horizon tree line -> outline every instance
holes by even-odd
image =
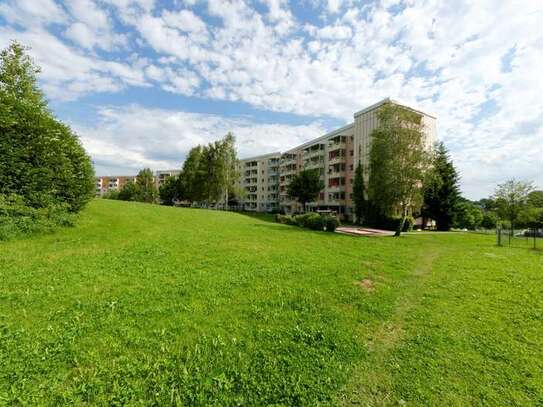
[[[136,177],[135,182],[130,182],[124,185],[120,191],[105,195],[106,198],[153,203],[160,203],[164,205],[173,205],[177,202],[186,202],[208,207],[222,203],[227,210],[231,201],[242,193],[237,186],[239,176],[237,155],[235,147],[235,138],[230,132],[220,140],[204,145],[197,145],[190,150],[178,176],[169,176],[161,186],[157,189],[152,177],[152,171],[147,168],[140,171]]]

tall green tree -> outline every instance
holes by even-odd
[[[528,206],[528,196],[534,189],[531,182],[525,182],[512,179],[502,184],[498,185],[494,193],[493,198],[495,200],[500,218],[510,221],[512,233],[514,233],[515,225],[521,214]]]
[[[454,217],[457,211],[460,198],[459,185],[459,178],[452,161],[445,146],[442,142],[437,144],[432,160],[432,164],[430,172],[432,175],[427,178],[427,185],[425,186],[423,216],[427,216],[436,221],[436,226],[439,231],[449,231],[454,221]]]
[[[176,200],[182,199],[182,188],[181,177],[173,176],[169,176],[165,181],[159,188],[159,193],[160,201],[162,205],[172,206]]]
[[[419,211],[423,201],[423,186],[429,162],[429,156],[425,147],[422,118],[420,114],[392,103],[387,103],[380,107],[377,113],[379,125],[371,133],[369,198],[380,210],[385,215],[391,215],[400,214],[402,219],[394,236],[400,236],[409,212]]]
[[[297,200],[302,206],[303,212],[306,212],[306,204],[317,199],[320,192],[324,187],[324,185],[320,178],[320,174],[318,170],[302,170],[301,172],[293,177],[287,187],[287,194],[289,198]]]
[[[527,201],[528,205],[535,208],[543,208],[543,191],[539,190],[534,190],[528,194]]]
[[[12,42],[10,46],[0,52],[0,194],[17,194],[23,197],[26,204],[35,207],[43,207],[57,203],[66,203],[71,211],[79,211],[94,195],[94,175],[91,161],[77,137],[70,128],[56,119],[48,109],[46,101],[37,84],[37,75],[40,70],[26,53],[26,48],[16,42]]]
[[[138,196],[137,200],[141,202],[152,203],[156,202],[157,194],[157,190],[152,171],[148,168],[143,168],[138,174],[136,178],[137,196]]]
[[[202,156],[199,164],[198,181],[202,186],[203,197],[203,201],[208,205],[215,203],[221,199],[223,191],[223,185],[222,158],[220,142],[215,142],[207,145],[202,148]]]
[[[367,207],[368,205],[366,195],[367,193],[364,179],[363,168],[360,162],[359,162],[356,168],[355,173],[353,185],[353,196],[355,217],[356,223],[361,224],[365,222],[367,214]]]
[[[236,183],[239,177],[237,153],[235,147],[235,138],[230,131],[220,142],[220,170],[222,177],[222,187],[224,191],[224,196],[225,208],[228,209],[229,195],[231,194],[235,195],[237,191],[234,191]]]
[[[180,183],[182,183],[186,199],[191,202],[196,202],[202,200],[204,195],[204,179],[200,174],[201,167],[200,162],[202,158],[203,148],[199,145],[190,150],[183,164]]]

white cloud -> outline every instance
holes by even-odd
[[[341,0],[328,0],[327,3],[327,7],[329,12],[333,14],[338,13],[340,9],[342,2]]]
[[[39,24],[40,25],[46,25],[56,23],[63,23],[68,19],[62,8],[56,4],[53,0],[8,0],[0,4],[0,15],[9,22],[26,26]]]
[[[72,0],[66,4],[74,21],[65,32],[66,36],[77,44],[84,48],[91,49],[95,47],[109,51],[119,47],[126,46],[128,40],[126,35],[114,33],[113,24],[107,12],[96,4],[93,0]]]
[[[537,74],[543,65],[543,3],[536,1],[458,0],[445,2],[437,0],[382,1],[361,5],[353,1],[319,1],[320,22],[297,20],[289,7],[292,3],[285,0],[262,0],[257,8],[243,0],[208,0],[206,13],[198,13],[198,8],[182,9],[180,5],[193,6],[194,2],[176,2],[173,10],[167,10],[150,0],[74,0],[61,7],[50,0],[40,0],[41,7],[31,7],[35,2],[10,0],[0,5],[0,14],[8,23],[8,27],[0,27],[0,44],[10,38],[18,38],[34,47],[33,53],[43,67],[43,81],[49,97],[74,98],[87,93],[117,91],[128,86],[145,86],[149,82],[170,92],[198,97],[242,102],[267,110],[351,120],[353,112],[387,96],[393,96],[437,113],[439,137],[448,144],[463,175],[463,187],[472,197],[490,193],[491,185],[513,175],[530,177],[543,185],[539,161],[543,136],[543,82]],[[97,50],[108,51],[123,48],[137,58],[124,61],[97,56]],[[62,25],[67,36],[84,50],[68,46],[47,28],[52,24]],[[143,50],[147,56],[150,48],[157,58],[137,57]],[[113,18],[122,25],[122,33],[114,30]],[[131,28],[130,41],[125,34]],[[508,66],[503,70],[504,57]]]
[[[292,147],[324,133],[325,129],[317,122],[306,125],[287,125],[258,123],[246,118],[226,118],[222,116],[160,109],[150,109],[134,105],[120,108],[110,107],[99,110],[99,121],[92,127],[76,123],[71,123],[95,162],[97,174],[116,173],[134,173],[146,165],[154,169],[167,168],[179,168],[189,150],[199,144],[205,144],[218,139],[231,130],[236,137],[239,157],[245,157],[284,149],[288,146]]]
[[[38,29],[21,32],[8,28],[0,27],[0,47],[7,47],[9,39],[17,39],[31,47],[30,53],[42,69],[40,78],[48,96],[60,100],[73,100],[84,94],[95,92],[115,92],[128,86],[146,86],[142,68],[135,62],[133,66],[115,61],[109,61],[87,56],[78,50],[70,47],[48,32],[42,29]]]

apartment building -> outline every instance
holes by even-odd
[[[169,178],[173,176],[178,176],[181,172],[181,170],[159,170],[155,172],[155,176],[154,177],[157,189]]]
[[[240,160],[238,170],[240,177],[238,183],[238,189],[242,191],[240,199],[238,201],[240,207],[245,210],[252,211],[267,212],[279,209],[279,197],[278,193],[279,183],[279,160],[282,153],[277,152]]]
[[[100,177],[96,177],[96,196],[99,197],[103,195],[107,192],[113,190],[120,190],[126,183],[131,182],[135,182],[137,176],[104,176]]]
[[[124,175],[122,176],[106,176],[96,177],[96,196],[99,197],[111,190],[121,190],[124,185],[129,182],[135,182],[137,177],[138,176],[132,175]],[[157,189],[171,176],[178,176],[181,171],[179,170],[159,170],[155,171],[153,179],[156,185]]]
[[[353,213],[352,191],[355,169],[359,162],[365,169],[364,173],[367,178],[368,170],[371,132],[377,127],[378,121],[376,113],[379,107],[388,102],[403,106],[421,115],[427,148],[431,148],[436,140],[436,117],[432,115],[413,108],[392,99],[388,98],[355,113],[353,122],[347,125],[301,145],[286,151],[281,154],[277,153],[269,154],[279,161],[279,174],[277,186],[278,190],[278,207],[286,213],[296,212],[301,209],[297,203],[289,199],[287,195],[287,187],[291,179],[303,169],[315,169],[319,171],[324,187],[320,193],[317,201],[307,204],[308,210],[330,210],[336,212],[341,218],[352,219]],[[263,192],[259,183],[263,178],[251,177],[260,173],[256,163],[260,164],[260,156],[242,160],[248,171],[247,181],[253,182],[245,184],[253,191]],[[264,211],[271,206],[255,192],[251,192],[248,208],[258,211]],[[265,188],[274,188],[274,184],[269,180]],[[256,173],[249,172],[253,168],[257,169]]]

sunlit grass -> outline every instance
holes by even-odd
[[[275,224],[267,217],[101,200],[93,202],[83,213],[77,227],[0,245],[0,403],[46,404],[239,405],[273,404],[296,405],[335,404],[389,405],[403,402],[414,405],[535,404],[543,397],[542,254],[525,248],[497,248],[491,236],[456,234],[409,236],[401,238],[357,238]]]

